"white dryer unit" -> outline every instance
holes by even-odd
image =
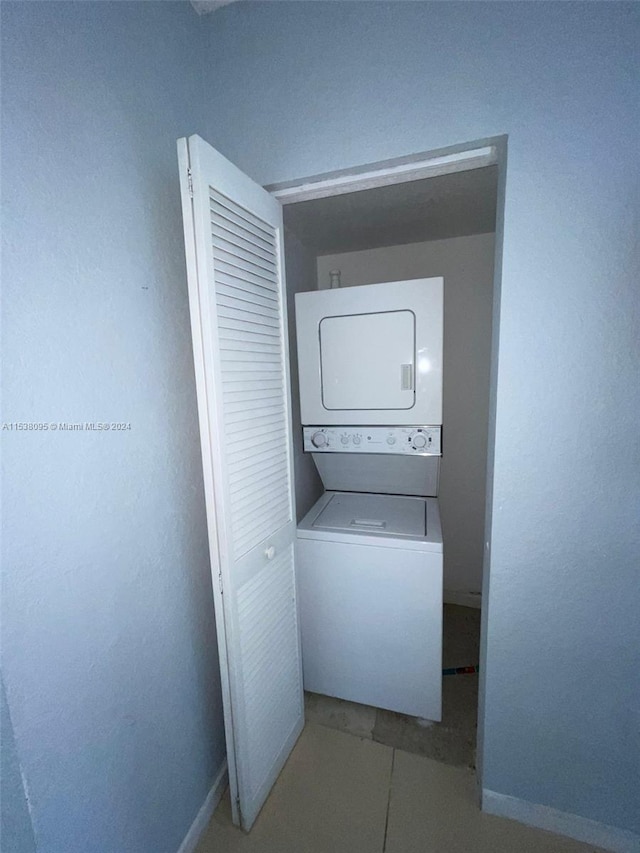
[[[296,325],[302,424],[307,425],[418,425],[437,426],[442,424],[443,284],[442,277],[434,277],[296,294]]]

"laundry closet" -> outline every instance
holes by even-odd
[[[497,175],[494,164],[459,165],[429,177],[407,179],[348,193],[342,189],[298,202],[264,190],[197,136],[178,143],[195,369],[233,819],[249,829],[304,724],[303,693],[345,700],[428,725],[447,718],[457,694],[443,690],[443,663],[458,643],[456,624],[443,625],[443,607],[478,613],[482,574]],[[477,659],[455,662],[474,669]]]
[[[490,359],[492,327],[497,167],[491,166],[284,206],[284,210],[293,406],[297,509],[300,521],[321,494],[323,485],[310,452],[304,452],[297,365],[297,344],[294,317],[295,293],[339,288],[343,291],[377,283],[442,277],[444,285],[442,402],[442,455],[435,470],[436,490],[444,534],[444,562],[443,595],[446,602],[471,607],[481,607]],[[395,423],[403,423],[401,413]]]

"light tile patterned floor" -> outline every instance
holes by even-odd
[[[249,835],[232,826],[228,794],[221,802],[199,844],[197,853],[342,853],[594,853],[595,848],[500,818],[482,814],[475,803],[475,777],[470,769],[453,767],[323,726],[308,723]]]
[[[593,853],[597,848],[523,825],[513,821],[482,813],[477,804],[475,774],[470,770],[450,766],[396,749],[394,762],[385,853],[481,853]]]

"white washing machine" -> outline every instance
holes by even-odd
[[[441,720],[443,547],[437,500],[423,497],[326,491],[298,526],[297,537],[297,568],[305,690],[433,720]]]
[[[443,279],[435,278],[296,294],[296,326],[304,451],[311,452],[326,491],[297,527],[297,569],[305,689],[315,692],[433,720],[441,720],[443,547],[437,501],[442,414]]]

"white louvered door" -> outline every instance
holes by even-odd
[[[282,210],[277,201],[199,137],[178,140],[178,148],[203,467],[224,708],[233,820],[249,830],[301,731],[304,721],[301,662],[294,565],[295,514],[294,509],[286,311],[283,271]]]

